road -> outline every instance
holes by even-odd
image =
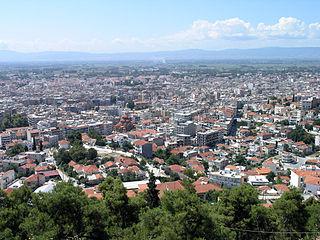
[[[297,163],[295,164],[287,163],[283,163],[284,170],[291,169],[299,169],[302,165],[306,164],[305,163],[308,159],[309,158],[297,157]]]

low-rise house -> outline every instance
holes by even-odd
[[[294,151],[296,151],[301,154],[304,155],[308,155],[312,153],[313,151],[312,152],[312,147],[308,145],[303,142],[298,142],[294,143],[292,147]]]
[[[304,180],[305,187],[304,187],[306,192],[311,193],[316,196],[320,196],[320,177],[310,176],[306,176]]]
[[[134,159],[129,157],[119,156],[115,158],[115,163],[119,166],[127,167],[130,166],[139,166],[139,165],[138,161]]]
[[[295,169],[296,170],[291,170],[290,181],[290,185],[294,187],[301,188],[303,189],[305,187],[304,182],[307,177],[312,177],[319,178],[320,176],[320,171],[309,171],[305,170]]]
[[[113,169],[117,169],[117,166],[115,162],[111,161],[107,161],[107,162],[101,165],[100,164],[100,169],[104,171],[108,171]]]
[[[200,177],[198,180],[193,183],[193,185],[198,196],[205,198],[206,198],[206,194],[211,191],[222,191],[222,188],[217,184],[210,183],[208,178],[206,177]]]
[[[45,160],[46,154],[45,152],[41,152],[29,151],[30,152],[25,152],[24,155],[26,155],[28,159],[30,159],[34,160],[38,162],[41,162]]]
[[[268,175],[272,170],[270,168],[262,167],[261,168],[257,168],[253,169],[259,174],[257,175]]]
[[[88,197],[91,198],[95,198],[99,200],[103,199],[103,194],[97,189],[99,188],[93,187],[89,188],[84,188],[83,190]]]
[[[74,170],[77,174],[85,176],[85,177],[89,175],[100,173],[100,172],[99,168],[95,165],[87,165],[87,166],[80,164],[75,164],[71,163],[71,165],[70,164],[69,162],[69,166],[73,165],[74,166],[72,166]]]
[[[265,175],[256,175],[252,176],[248,176],[248,178],[247,182],[253,186],[261,186],[268,185],[269,183],[269,182]]]
[[[33,163],[26,163],[26,164],[19,166],[18,171],[20,173],[24,175],[27,175],[33,172],[35,169],[37,165]]]
[[[100,174],[91,174],[93,175],[88,175],[87,178],[87,183],[91,185],[95,185],[101,183],[103,181],[104,177]]]
[[[285,184],[277,184],[273,185],[273,188],[277,191],[279,195],[281,195],[286,192],[290,191],[289,187]]]
[[[5,172],[0,172],[0,189],[4,189],[7,188],[8,185],[14,181],[15,177],[15,172],[14,170],[10,170]]]
[[[40,172],[37,174],[42,174],[45,178],[46,181],[49,181],[51,179],[55,179],[60,178],[60,176],[57,170],[50,170],[46,171]]]
[[[199,173],[203,174],[204,172],[205,174],[205,169],[202,163],[196,159],[191,159],[187,161],[187,165],[196,172]]]
[[[27,178],[26,178],[24,183],[29,187],[32,189],[35,189],[41,186],[45,183],[45,176],[42,174],[32,174],[32,175]]]
[[[63,139],[63,140],[58,141],[59,148],[64,149],[69,149],[70,147],[70,142],[66,140]]]
[[[159,190],[159,196],[162,197],[166,191],[170,191],[183,190],[184,188],[184,187],[181,181],[179,179],[178,181],[168,182],[157,184],[156,189]]]
[[[149,142],[144,140],[137,140],[133,142],[133,146],[134,146],[136,152],[147,158],[152,158],[153,154],[152,145],[153,144]]]
[[[170,165],[169,168],[171,171],[176,173],[179,174],[179,175],[184,173],[186,169],[185,167],[177,164],[172,164],[174,165]]]
[[[130,167],[126,167],[120,168],[119,173],[120,175],[124,175],[128,173],[132,173],[135,174],[138,179],[143,179],[147,176],[146,175],[145,171],[141,170],[138,166],[128,166]]]

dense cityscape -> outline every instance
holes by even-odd
[[[52,0],[0,1],[0,240],[320,240],[320,1],[310,0],[153,0]]]
[[[129,238],[144,239],[154,235],[162,239],[245,239],[314,239],[319,228],[320,156],[320,74],[318,63],[240,63],[206,63],[136,64],[56,64],[6,65],[1,68],[0,81],[0,169],[0,186],[3,191],[2,207],[10,206],[26,198],[30,201],[48,201],[27,212],[37,220],[16,219],[10,212],[0,212],[0,228],[4,234],[3,239],[18,239],[38,236],[42,239],[59,239],[77,236],[81,238],[96,239],[108,238],[119,239]],[[183,224],[189,217],[198,219],[190,226],[168,226],[171,216],[173,224]],[[49,212],[58,207],[61,215],[54,219]],[[97,207],[86,211],[80,206],[90,203]],[[40,207],[45,203],[53,208],[47,212]],[[87,214],[83,223],[77,219],[78,214]],[[200,212],[198,217],[192,216],[192,206]],[[162,227],[156,230],[150,227],[161,223]],[[103,221],[104,210],[109,217]],[[187,214],[184,218],[179,220],[179,214]],[[40,224],[47,219],[48,227]],[[44,200],[40,196],[52,196]],[[246,205],[255,207],[246,209]]]

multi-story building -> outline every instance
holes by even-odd
[[[177,124],[175,128],[175,132],[178,136],[178,134],[191,135],[189,136],[194,137],[196,135],[197,125],[191,121],[185,121],[187,122],[177,123]]]
[[[12,140],[12,134],[11,136],[10,132],[2,132],[4,133],[0,133],[0,145],[1,147],[5,146],[5,145],[10,143]]]
[[[221,142],[222,142],[223,138],[223,132],[219,130],[207,130],[209,131],[201,132],[197,132],[197,145],[200,146],[210,146],[215,145]]]
[[[245,175],[242,173],[236,171],[220,170],[221,171],[213,172],[210,175],[210,180],[211,182],[219,184],[220,186],[229,188],[241,185],[242,184],[245,182]]]

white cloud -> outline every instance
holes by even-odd
[[[293,17],[281,17],[276,24],[272,24],[260,23],[256,26],[254,26],[248,22],[238,18],[233,18],[224,20],[220,20],[212,22],[205,20],[198,20],[193,22],[190,28],[168,37],[169,39],[179,41],[199,41],[207,39],[215,40],[219,39],[230,40],[268,39],[277,39],[300,38],[320,38],[320,23],[316,22],[308,25],[301,20]]]
[[[189,29],[180,32],[167,37],[169,39],[172,41],[199,41],[209,39],[225,39],[244,38],[248,38],[252,36],[253,30],[250,23],[245,21],[238,18],[231,18],[231,19],[215,21],[216,22],[210,22],[206,20],[200,20],[194,21]]]
[[[309,37],[312,38],[317,39],[315,38],[320,39],[320,23],[316,22],[318,23],[313,23],[309,24]]]
[[[115,37],[113,40],[99,39],[94,38],[86,40],[74,40],[68,39],[45,41],[38,39],[23,41],[10,41],[6,39],[0,42],[0,49],[8,49],[22,51],[79,51],[102,52],[146,51],[169,50],[188,48],[235,48],[239,47],[246,48],[251,47],[278,46],[306,46],[315,45],[320,46],[320,22],[314,22],[308,24],[301,20],[293,17],[281,17],[276,23],[264,23],[254,24],[239,18],[233,18],[222,20],[213,21],[203,20],[195,20],[187,29],[174,33],[157,37],[143,38],[139,38],[134,36],[126,38]]]
[[[256,29],[256,35],[263,38],[304,38],[309,35],[308,34],[308,29],[305,23],[302,21],[296,18],[290,17],[281,17],[277,23],[272,25],[268,25],[263,23],[258,24],[257,28]]]

